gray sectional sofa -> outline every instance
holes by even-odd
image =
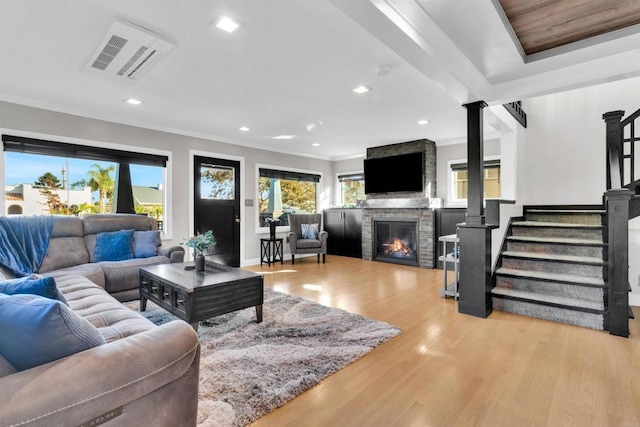
[[[129,214],[101,214],[99,215],[89,215],[82,218],[71,216],[54,216],[53,229],[48,249],[40,269],[41,274],[55,277],[72,274],[82,275],[102,287],[118,300],[123,301],[139,298],[139,280],[138,269],[142,266],[168,263],[183,262],[185,249],[179,246],[163,247],[158,239],[158,256],[117,261],[107,261],[95,262],[96,237],[98,233],[125,230],[148,231],[157,229],[156,221],[151,217]]]
[[[157,326],[108,295],[103,288],[78,275],[61,275],[56,278],[57,284],[72,310],[96,327],[105,340],[105,344],[29,369],[13,373],[0,369],[0,426],[78,426],[82,425],[125,426],[147,425],[160,426],[195,426],[197,414],[200,348],[196,333],[190,325],[180,320]]]
[[[200,347],[196,332],[185,322],[178,320],[157,326],[136,312],[127,308],[117,300],[138,298],[138,266],[181,261],[184,255],[182,248],[160,248],[158,256],[120,261],[93,262],[97,232],[125,229],[147,230],[155,228],[155,222],[145,217],[134,215],[97,215],[82,219],[70,217],[56,217],[50,243],[40,272],[53,276],[70,309],[97,329],[105,343],[19,372],[0,354],[0,426],[73,426],[86,425],[121,426],[145,425],[162,426],[195,426],[197,422]]]

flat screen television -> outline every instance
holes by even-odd
[[[364,159],[365,189],[365,194],[397,192],[422,192],[424,185],[424,152],[416,152],[407,154],[385,157],[369,159]]]

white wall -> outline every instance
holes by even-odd
[[[189,150],[244,158],[244,191],[241,197],[243,206],[245,199],[253,199],[253,207],[243,207],[244,211],[242,222],[243,250],[244,256],[241,260],[243,265],[259,262],[259,237],[265,237],[256,234],[256,212],[257,206],[255,165],[258,163],[321,172],[322,178],[319,189],[319,211],[329,206],[332,195],[335,177],[332,162],[228,144],[219,142],[92,119],[14,104],[0,102],[0,129],[30,132],[46,135],[53,140],[58,136],[80,140],[104,142],[121,145],[124,150],[134,150],[138,147],[166,150],[172,153],[172,174],[170,178],[172,186],[172,240],[163,242],[164,245],[178,244],[186,237],[192,234],[189,229],[189,194],[193,193],[189,185]]]
[[[522,203],[527,204],[601,204],[606,185],[605,142],[605,124],[602,118],[603,113],[616,110],[625,110],[627,115],[640,108],[640,77],[530,99],[522,101],[528,117],[528,127],[526,131],[526,143],[521,146],[527,165],[527,169],[522,180],[526,186],[522,194]]]

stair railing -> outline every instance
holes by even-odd
[[[640,109],[622,121],[624,110],[613,111],[603,114],[606,125],[607,192],[605,194],[605,207],[607,211],[604,240],[608,243],[604,257],[608,265],[605,276],[608,284],[608,292],[605,296],[605,306],[608,312],[606,329],[612,334],[624,337],[629,337],[629,315],[628,244],[629,240],[628,233],[629,220],[640,213],[638,207],[640,199],[633,196],[640,191],[640,180],[635,180],[635,145],[640,139],[635,133],[635,122],[640,116]],[[628,128],[629,138],[625,137]]]
[[[636,152],[635,148],[636,142],[640,142],[640,135],[636,135],[636,122],[640,117],[640,109],[635,112],[623,120],[624,112],[620,110],[608,112],[602,115],[606,123],[607,165],[607,190],[626,187],[636,191],[640,184],[635,176]],[[627,132],[629,137],[624,137]]]

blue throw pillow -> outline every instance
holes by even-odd
[[[318,222],[313,224],[301,224],[301,228],[302,232],[301,234],[303,239],[318,239],[318,232],[319,226]]]
[[[109,232],[102,232],[97,234],[96,239],[96,244],[94,257],[96,262],[105,261],[119,261],[133,258],[133,240],[134,230],[119,230],[121,231]]]
[[[68,304],[65,298],[59,290],[53,277],[44,277],[36,275],[31,275],[31,276],[14,279],[6,280],[0,282],[0,293],[9,295],[20,294],[32,294],[60,301],[66,305]]]
[[[8,296],[0,293],[0,348],[5,359],[19,371],[28,369],[104,344],[105,340],[96,328],[65,305],[58,301],[34,295],[21,294]]]
[[[158,249],[159,231],[155,230],[150,231],[135,231],[133,238],[133,254],[135,258],[144,258],[156,256]]]

